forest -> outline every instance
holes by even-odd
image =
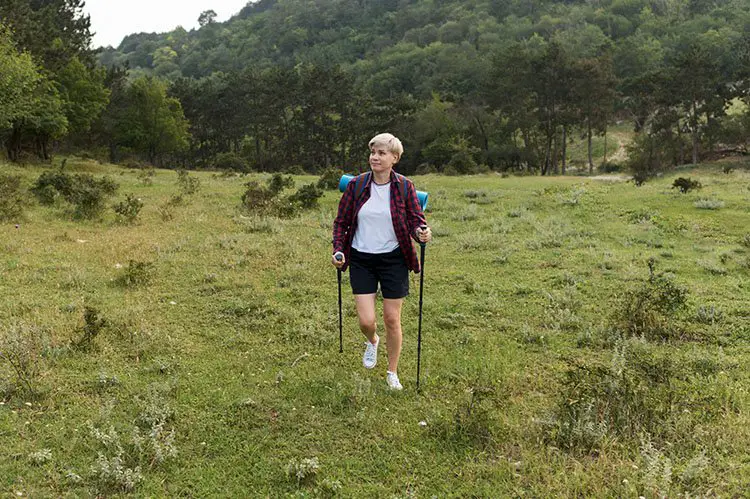
[[[367,139],[385,129],[403,138],[406,152],[400,166],[404,173],[467,174],[494,171],[544,175],[628,169],[640,180],[680,164],[696,163],[729,154],[746,154],[750,129],[750,4],[743,0],[266,0],[250,3],[227,22],[218,22],[212,9],[201,13],[198,29],[128,35],[118,47],[92,48],[90,19],[82,12],[83,0],[13,0],[0,3],[0,140],[10,161],[48,160],[53,153],[78,153],[117,163],[173,168],[315,173],[331,166],[352,172],[364,166]],[[617,124],[625,124],[633,133],[624,161],[592,153],[592,142]],[[587,144],[585,159],[572,162],[567,149],[573,140]]]

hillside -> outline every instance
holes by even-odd
[[[268,175],[241,176],[191,172],[199,184],[189,193],[174,171],[125,169],[70,157],[65,166],[67,173],[108,176],[121,187],[111,202],[124,202],[128,193],[144,203],[133,224],[118,222],[109,202],[100,219],[76,220],[67,202],[28,206],[18,226],[4,224],[0,247],[0,439],[0,490],[12,496],[264,496],[363,497],[500,496],[611,497],[744,496],[747,488],[748,409],[750,235],[747,227],[750,173],[747,163],[700,165],[643,185],[576,177],[414,176],[417,187],[431,193],[427,216],[436,237],[426,248],[421,393],[415,393],[418,277],[404,308],[404,348],[400,370],[403,393],[387,391],[384,365],[365,371],[352,297],[344,287],[344,353],[339,353],[336,274],[329,261],[331,226],[340,193],[328,191],[318,207],[295,218],[278,218],[240,210],[240,198],[249,179],[266,182]],[[21,176],[24,189],[49,169],[0,164],[0,170]],[[671,187],[677,175],[699,181],[703,188],[682,194]],[[316,178],[296,176],[297,186]]]

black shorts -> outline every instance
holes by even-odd
[[[354,294],[373,294],[377,292],[379,283],[383,298],[390,299],[398,299],[406,297],[409,293],[408,267],[399,247],[388,253],[379,254],[363,253],[351,247],[350,260],[350,282]]]

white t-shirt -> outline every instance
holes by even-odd
[[[370,197],[358,212],[357,219],[358,223],[352,244],[352,247],[361,252],[375,254],[387,253],[395,250],[399,246],[393,226],[390,208],[390,194],[391,182],[381,185],[371,182]]]

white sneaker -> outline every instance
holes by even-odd
[[[377,353],[379,342],[379,336],[376,335],[376,343],[372,344],[369,340],[365,342],[366,346],[363,356],[363,364],[365,368],[370,369],[375,368],[377,361]]]
[[[402,390],[403,388],[396,373],[395,373],[388,371],[387,374],[387,382],[390,389],[395,390]]]

